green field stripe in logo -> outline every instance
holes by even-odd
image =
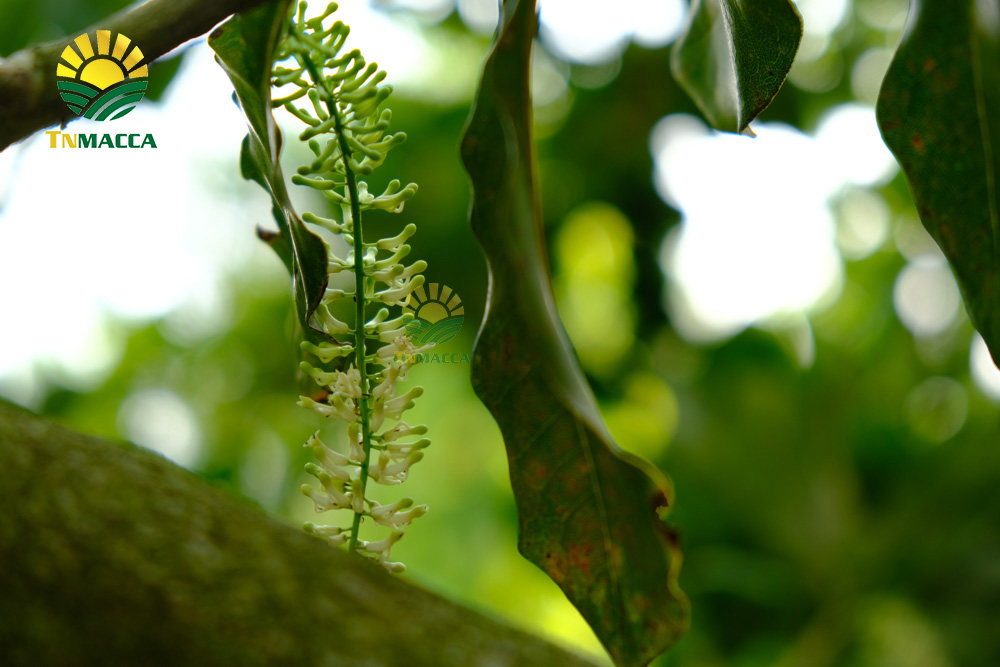
[[[94,101],[85,113],[85,117],[100,120],[106,120],[111,113],[125,104],[141,100],[147,85],[147,81],[138,81],[136,82],[124,82],[110,88]],[[121,102],[118,98],[124,96],[125,102]]]
[[[464,317],[454,317],[445,319],[437,323],[426,332],[425,337],[428,342],[443,343],[447,342],[456,336],[460,330],[464,321]]]
[[[82,107],[71,104],[67,104],[67,106],[74,114],[79,115],[82,113],[83,109]]]
[[[134,93],[112,101],[112,103],[101,108],[100,111],[91,116],[88,110],[88,117],[92,117],[96,120],[101,121],[107,120],[110,116],[124,106],[128,105],[126,112],[131,110],[143,97],[142,93]],[[97,106],[95,103],[94,107],[96,110]]]
[[[120,111],[108,120],[115,120],[127,114],[132,111],[136,107],[133,105],[125,108]]]
[[[86,106],[90,99],[83,96],[72,93],[67,93],[65,92],[60,94],[61,98],[69,105],[75,105],[81,109]],[[79,114],[79,111],[75,112]]]
[[[431,327],[431,323],[425,320],[416,318],[407,323],[405,327],[410,336],[419,342],[423,337],[425,332]]]
[[[84,96],[89,100],[98,94],[100,91],[91,86],[73,81],[67,80],[59,80],[57,83],[57,88],[61,91],[67,91],[80,94]]]
[[[442,344],[449,341],[457,335],[464,322],[464,317],[458,316],[443,319],[435,324],[418,318],[413,320],[406,325],[406,329],[418,345],[424,345],[430,343]]]

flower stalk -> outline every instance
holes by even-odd
[[[339,21],[324,25],[338,7],[332,2],[319,17],[306,18],[307,4],[301,1],[290,18],[285,39],[278,46],[276,62],[271,83],[278,88],[292,87],[292,92],[271,102],[286,109],[308,127],[300,135],[316,159],[298,169],[291,182],[313,188],[341,210],[340,220],[304,213],[303,220],[323,227],[341,238],[353,249],[342,259],[328,246],[328,275],[332,277],[349,270],[353,275],[353,292],[329,287],[310,324],[327,335],[327,343],[302,342],[302,350],[316,362],[303,361],[300,368],[323,389],[316,397],[300,396],[299,404],[327,418],[347,422],[347,453],[333,451],[314,434],[306,443],[319,463],[307,464],[306,471],[318,480],[320,489],[304,484],[301,491],[313,500],[317,513],[337,509],[354,513],[349,527],[305,525],[305,529],[329,542],[378,561],[390,572],[402,572],[404,565],[389,560],[390,551],[412,520],[426,513],[426,505],[415,505],[409,497],[384,506],[367,496],[369,481],[384,485],[403,483],[412,465],[421,460],[429,440],[400,441],[427,433],[425,426],[411,426],[401,419],[423,390],[416,386],[401,394],[396,389],[423,348],[415,348],[406,331],[407,315],[393,317],[390,309],[402,306],[412,291],[424,283],[425,261],[402,264],[411,247],[405,243],[417,229],[410,223],[394,237],[365,242],[362,216],[369,210],[400,212],[418,188],[392,180],[381,195],[370,194],[365,177],[381,165],[390,150],[405,141],[404,133],[388,134],[391,111],[381,108],[392,87],[380,85],[386,76],[374,63],[368,64],[357,50],[342,52],[350,28]],[[361,540],[361,525],[366,517],[391,531],[385,538],[374,541]],[[337,317],[347,300],[353,300],[353,325]],[[381,305],[374,317],[368,318],[368,305]]]

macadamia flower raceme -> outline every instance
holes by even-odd
[[[410,426],[402,417],[424,390],[417,386],[401,392],[397,384],[405,381],[408,369],[429,346],[415,347],[405,329],[411,315],[393,316],[390,310],[402,306],[412,291],[424,283],[425,262],[401,263],[411,250],[406,241],[417,231],[411,223],[393,237],[365,243],[361,218],[365,211],[376,209],[398,213],[418,189],[393,179],[381,194],[374,195],[359,177],[373,173],[391,149],[405,141],[404,133],[388,134],[391,112],[380,107],[392,90],[380,84],[386,76],[375,64],[368,64],[357,50],[341,53],[349,28],[339,21],[329,22],[337,4],[331,2],[321,16],[306,18],[307,3],[301,2],[290,18],[286,36],[278,48],[272,82],[285,95],[273,100],[273,106],[282,106],[308,126],[300,135],[316,159],[298,169],[291,182],[316,189],[341,210],[340,220],[304,213],[303,220],[323,227],[344,239],[352,249],[343,259],[328,249],[328,275],[354,274],[354,290],[329,287],[310,324],[330,336],[326,343],[303,342],[302,348],[315,362],[302,361],[301,369],[323,389],[314,397],[301,396],[299,404],[329,419],[347,422],[346,453],[341,453],[313,435],[307,442],[317,462],[305,466],[319,485],[303,485],[302,492],[313,500],[317,511],[343,510],[351,513],[350,526],[319,526],[307,522],[305,529],[336,546],[343,545],[382,564],[390,572],[402,572],[404,565],[390,560],[390,550],[413,520],[428,510],[408,497],[383,506],[365,495],[368,481],[386,485],[402,484],[429,444],[425,426]],[[363,541],[358,534],[364,518],[390,530],[381,540]],[[343,316],[343,304],[353,310],[353,326],[333,313]],[[368,306],[380,308],[369,318]]]

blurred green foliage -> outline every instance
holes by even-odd
[[[616,439],[670,473],[678,496],[671,520],[681,532],[685,558],[680,584],[692,599],[693,626],[660,666],[1000,665],[1000,407],[971,382],[967,355],[972,330],[964,316],[938,337],[915,339],[893,313],[893,284],[905,260],[891,239],[867,259],[847,262],[844,291],[834,305],[809,321],[816,361],[802,365],[790,334],[753,329],[711,346],[692,345],[674,333],[663,305],[664,279],[656,256],[665,233],[681,219],[652,190],[648,133],[659,117],[695,108],[668,76],[668,50],[629,47],[615,77],[594,89],[582,85],[594,68],[568,65],[570,89],[559,110],[539,109],[539,155],[548,241],[560,307]],[[124,438],[119,406],[138,389],[163,386],[192,408],[201,432],[198,472],[296,523],[310,518],[309,501],[296,493],[308,452],[299,445],[319,426],[311,413],[296,407],[294,321],[290,296],[276,257],[272,274],[228,286],[236,301],[229,330],[191,342],[162,321],[132,332],[118,370],[100,387],[85,395],[52,385],[42,411],[82,431]],[[432,364],[414,369],[412,379],[427,388],[414,419],[427,423],[434,443],[407,486],[431,511],[397,548],[412,580],[594,653],[600,646],[554,585],[516,553],[516,521],[499,431],[471,392],[466,364]],[[483,310],[487,272],[466,220],[469,191],[456,149],[468,106],[431,104],[395,96],[394,123],[411,137],[386,171],[419,181],[421,194],[407,206],[406,218],[419,226],[413,254],[429,261],[428,280],[450,285],[464,300],[467,326],[440,351],[468,353]],[[854,12],[822,45],[806,34],[803,59],[761,121],[782,120],[809,131],[825,109],[868,95],[853,69],[871,51],[894,45],[900,26],[885,18],[899,2],[856,0]],[[122,2],[23,3],[0,2],[0,53],[97,21]],[[902,175],[876,193],[892,208],[895,238],[915,213]],[[611,254],[580,255],[581,240],[604,233]],[[454,15],[433,29],[438,39],[465,33]],[[582,307],[574,291],[582,283],[604,295]],[[233,146],[232,179],[238,179],[238,146]]]
[[[25,2],[21,0],[0,0],[0,55],[7,56],[16,51],[31,45],[69,35],[73,31],[89,26],[102,18],[122,9],[130,4],[127,0],[39,0],[32,2]]]

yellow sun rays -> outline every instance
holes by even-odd
[[[464,314],[464,308],[459,297],[449,286],[432,283],[427,286],[426,292],[423,286],[419,287],[408,296],[404,311],[411,311],[415,317],[434,323],[446,318],[455,317]]]
[[[144,57],[138,46],[132,46],[130,51],[131,39],[119,33],[111,50],[111,30],[96,30],[96,53],[89,34],[82,34],[63,50],[61,55],[63,62],[57,65],[57,76],[82,81],[104,90],[128,78],[132,79],[148,77],[147,65],[141,64]]]

